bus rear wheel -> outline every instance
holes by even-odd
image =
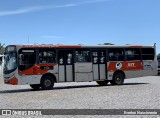
[[[29,86],[35,90],[39,90],[40,89],[40,85],[38,84],[32,84]]]
[[[113,76],[113,80],[109,82],[113,85],[122,85],[124,82],[124,75],[121,73],[115,73]]]
[[[96,81],[100,86],[104,86],[108,84],[108,81],[106,80],[102,81]]]
[[[41,81],[41,85],[40,85],[43,90],[48,90],[53,89],[54,83],[54,81],[52,77],[50,76],[46,76],[42,77]]]

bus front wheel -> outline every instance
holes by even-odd
[[[39,84],[32,84],[29,86],[35,90],[39,90],[40,86]]]
[[[48,90],[53,89],[54,83],[54,81],[52,77],[50,76],[44,76],[43,78],[42,76],[41,83],[41,88],[44,90]]]
[[[124,75],[121,73],[115,73],[113,76],[113,80],[109,82],[113,85],[122,85],[124,82]]]

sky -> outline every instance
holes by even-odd
[[[154,45],[155,42],[157,46],[157,53],[160,53],[160,0],[0,0],[0,42],[6,45],[13,44],[78,44],[93,45],[107,43],[112,43],[118,45],[130,44],[141,45]]]

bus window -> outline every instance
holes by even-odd
[[[82,50],[77,50],[76,53],[76,62],[91,62],[90,51]]]
[[[92,59],[94,64],[97,64],[99,60],[98,59],[98,51],[92,51]]]
[[[124,61],[124,54],[123,49],[119,48],[110,48],[109,51],[109,61]]]
[[[142,60],[154,60],[154,48],[142,48],[141,50],[142,56]]]
[[[19,70],[22,71],[27,69],[34,65],[36,61],[36,54],[34,49],[21,49],[19,52]]]
[[[126,61],[135,60],[141,60],[140,51],[140,49],[136,49],[135,47],[135,49],[131,48],[132,49],[125,49],[125,57]]]
[[[73,60],[72,53],[68,53],[67,56],[67,64],[72,64]]]
[[[72,65],[73,63],[73,51],[71,50],[60,50],[58,53],[58,61],[59,65]]]
[[[65,63],[64,58],[64,54],[65,56],[64,51],[60,51],[58,54],[58,61],[59,65],[64,65],[64,61]]]
[[[105,64],[106,62],[106,51],[104,50],[93,50],[92,52],[92,56],[93,64]]]
[[[39,63],[55,63],[55,59],[56,61],[55,56],[55,51],[50,49],[39,49]]]

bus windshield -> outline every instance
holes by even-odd
[[[10,53],[6,53],[4,59],[4,73],[9,73],[15,70],[17,66],[17,62],[16,53],[14,52]]]

